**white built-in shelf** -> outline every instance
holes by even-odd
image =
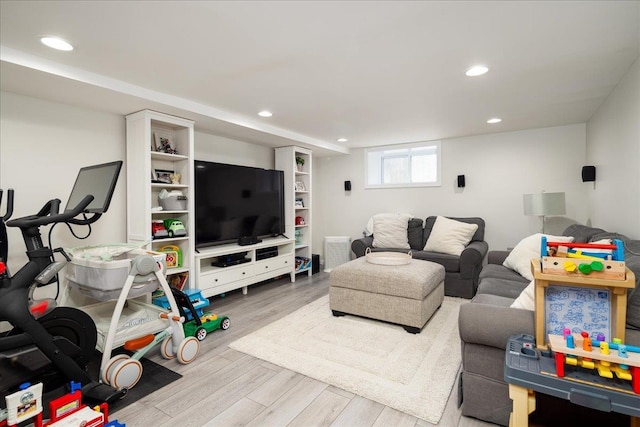
[[[182,254],[182,267],[168,269],[167,274],[190,272],[187,288],[197,287],[197,281],[193,274],[193,256],[195,228],[195,217],[193,213],[194,190],[193,184],[194,121],[149,110],[143,110],[126,116],[127,202],[127,242],[140,244],[147,250],[157,250],[167,245],[177,246]],[[152,239],[151,221],[171,218],[179,219],[183,224],[187,232],[187,236],[159,239]],[[187,197],[186,210],[157,210],[152,208],[158,206],[158,195],[164,188],[168,191],[179,190]],[[173,171],[181,176],[178,184],[151,182],[156,170]],[[156,138],[160,136],[168,138],[179,154],[172,154],[155,151]]]
[[[183,236],[179,237],[169,237],[156,239],[152,239],[153,243],[169,242],[184,241],[188,241],[190,237],[186,236]]]
[[[284,178],[285,228],[285,235],[295,236],[295,256],[312,260],[312,216],[313,212],[312,205],[312,154],[311,150],[294,146],[276,148],[276,169],[284,171]],[[303,271],[312,274],[312,267],[302,270],[295,270],[291,275],[291,280],[295,282],[295,275]],[[296,225],[296,216],[304,218],[305,225]],[[303,158],[304,162],[299,170],[296,162],[296,158]],[[302,206],[296,206],[295,203],[297,199],[302,199]],[[296,187],[305,189],[302,191],[295,191]],[[298,186],[299,182],[304,186]]]
[[[161,214],[178,215],[185,214],[189,212],[185,210],[152,210],[152,215],[155,214]]]
[[[152,188],[167,189],[187,189],[190,187],[187,185],[181,184],[177,184],[157,183],[151,183]]]
[[[152,151],[151,152],[150,151],[152,160],[165,160],[170,161],[189,160],[189,157],[185,155],[175,154],[169,154],[160,152]]]

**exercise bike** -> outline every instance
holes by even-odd
[[[83,395],[89,400],[97,402],[112,402],[123,397],[127,390],[117,390],[108,385],[91,380],[85,368],[94,354],[97,338],[96,326],[90,316],[80,310],[69,307],[56,307],[56,300],[48,298],[34,301],[33,294],[36,287],[52,284],[67,261],[55,261],[53,255],[60,252],[68,262],[68,257],[62,248],[51,249],[43,244],[39,227],[61,223],[87,226],[97,221],[108,206],[123,162],[114,162],[81,169],[64,213],[59,213],[60,199],[50,200],[34,215],[10,220],[13,209],[13,190],[9,190],[7,212],[0,219],[0,321],[8,321],[14,328],[0,335],[0,392],[3,396],[16,389],[18,385],[27,381],[44,383],[45,391],[50,391],[70,381],[81,382]],[[27,250],[28,262],[11,277],[5,264],[7,256],[7,235],[5,225],[9,227],[19,227]],[[78,192],[84,193],[83,197],[78,196]],[[99,194],[97,199],[91,194]],[[76,204],[70,208],[69,203]]]

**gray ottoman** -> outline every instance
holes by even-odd
[[[402,325],[408,332],[418,333],[442,303],[444,296],[444,287],[445,269],[441,264],[420,260],[412,260],[409,264],[389,266],[369,263],[364,256],[337,267],[331,271],[329,292],[330,306],[334,316],[352,314]]]

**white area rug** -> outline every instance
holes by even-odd
[[[459,306],[468,300],[446,297],[442,305],[419,334],[409,334],[400,326],[353,316],[333,317],[329,308],[329,297],[325,296],[265,327],[230,344],[231,348],[362,396],[435,424],[439,422],[456,379],[456,375],[461,361],[460,341],[458,331],[458,316]]]

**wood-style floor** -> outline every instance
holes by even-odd
[[[238,291],[211,300],[210,311],[229,316],[232,326],[226,331],[216,331],[203,341],[197,359],[189,365],[181,365],[175,360],[163,360],[158,352],[147,354],[148,358],[181,374],[183,378],[114,413],[113,417],[129,427],[144,426],[335,426],[363,427],[372,426],[430,426],[431,424],[381,404],[231,349],[229,343],[286,315],[328,293],[328,274],[322,272],[310,277],[299,274],[295,283],[291,283],[288,277],[250,287],[247,296]],[[448,427],[480,427],[493,425],[462,416],[457,406],[457,384],[451,394],[439,426]]]

